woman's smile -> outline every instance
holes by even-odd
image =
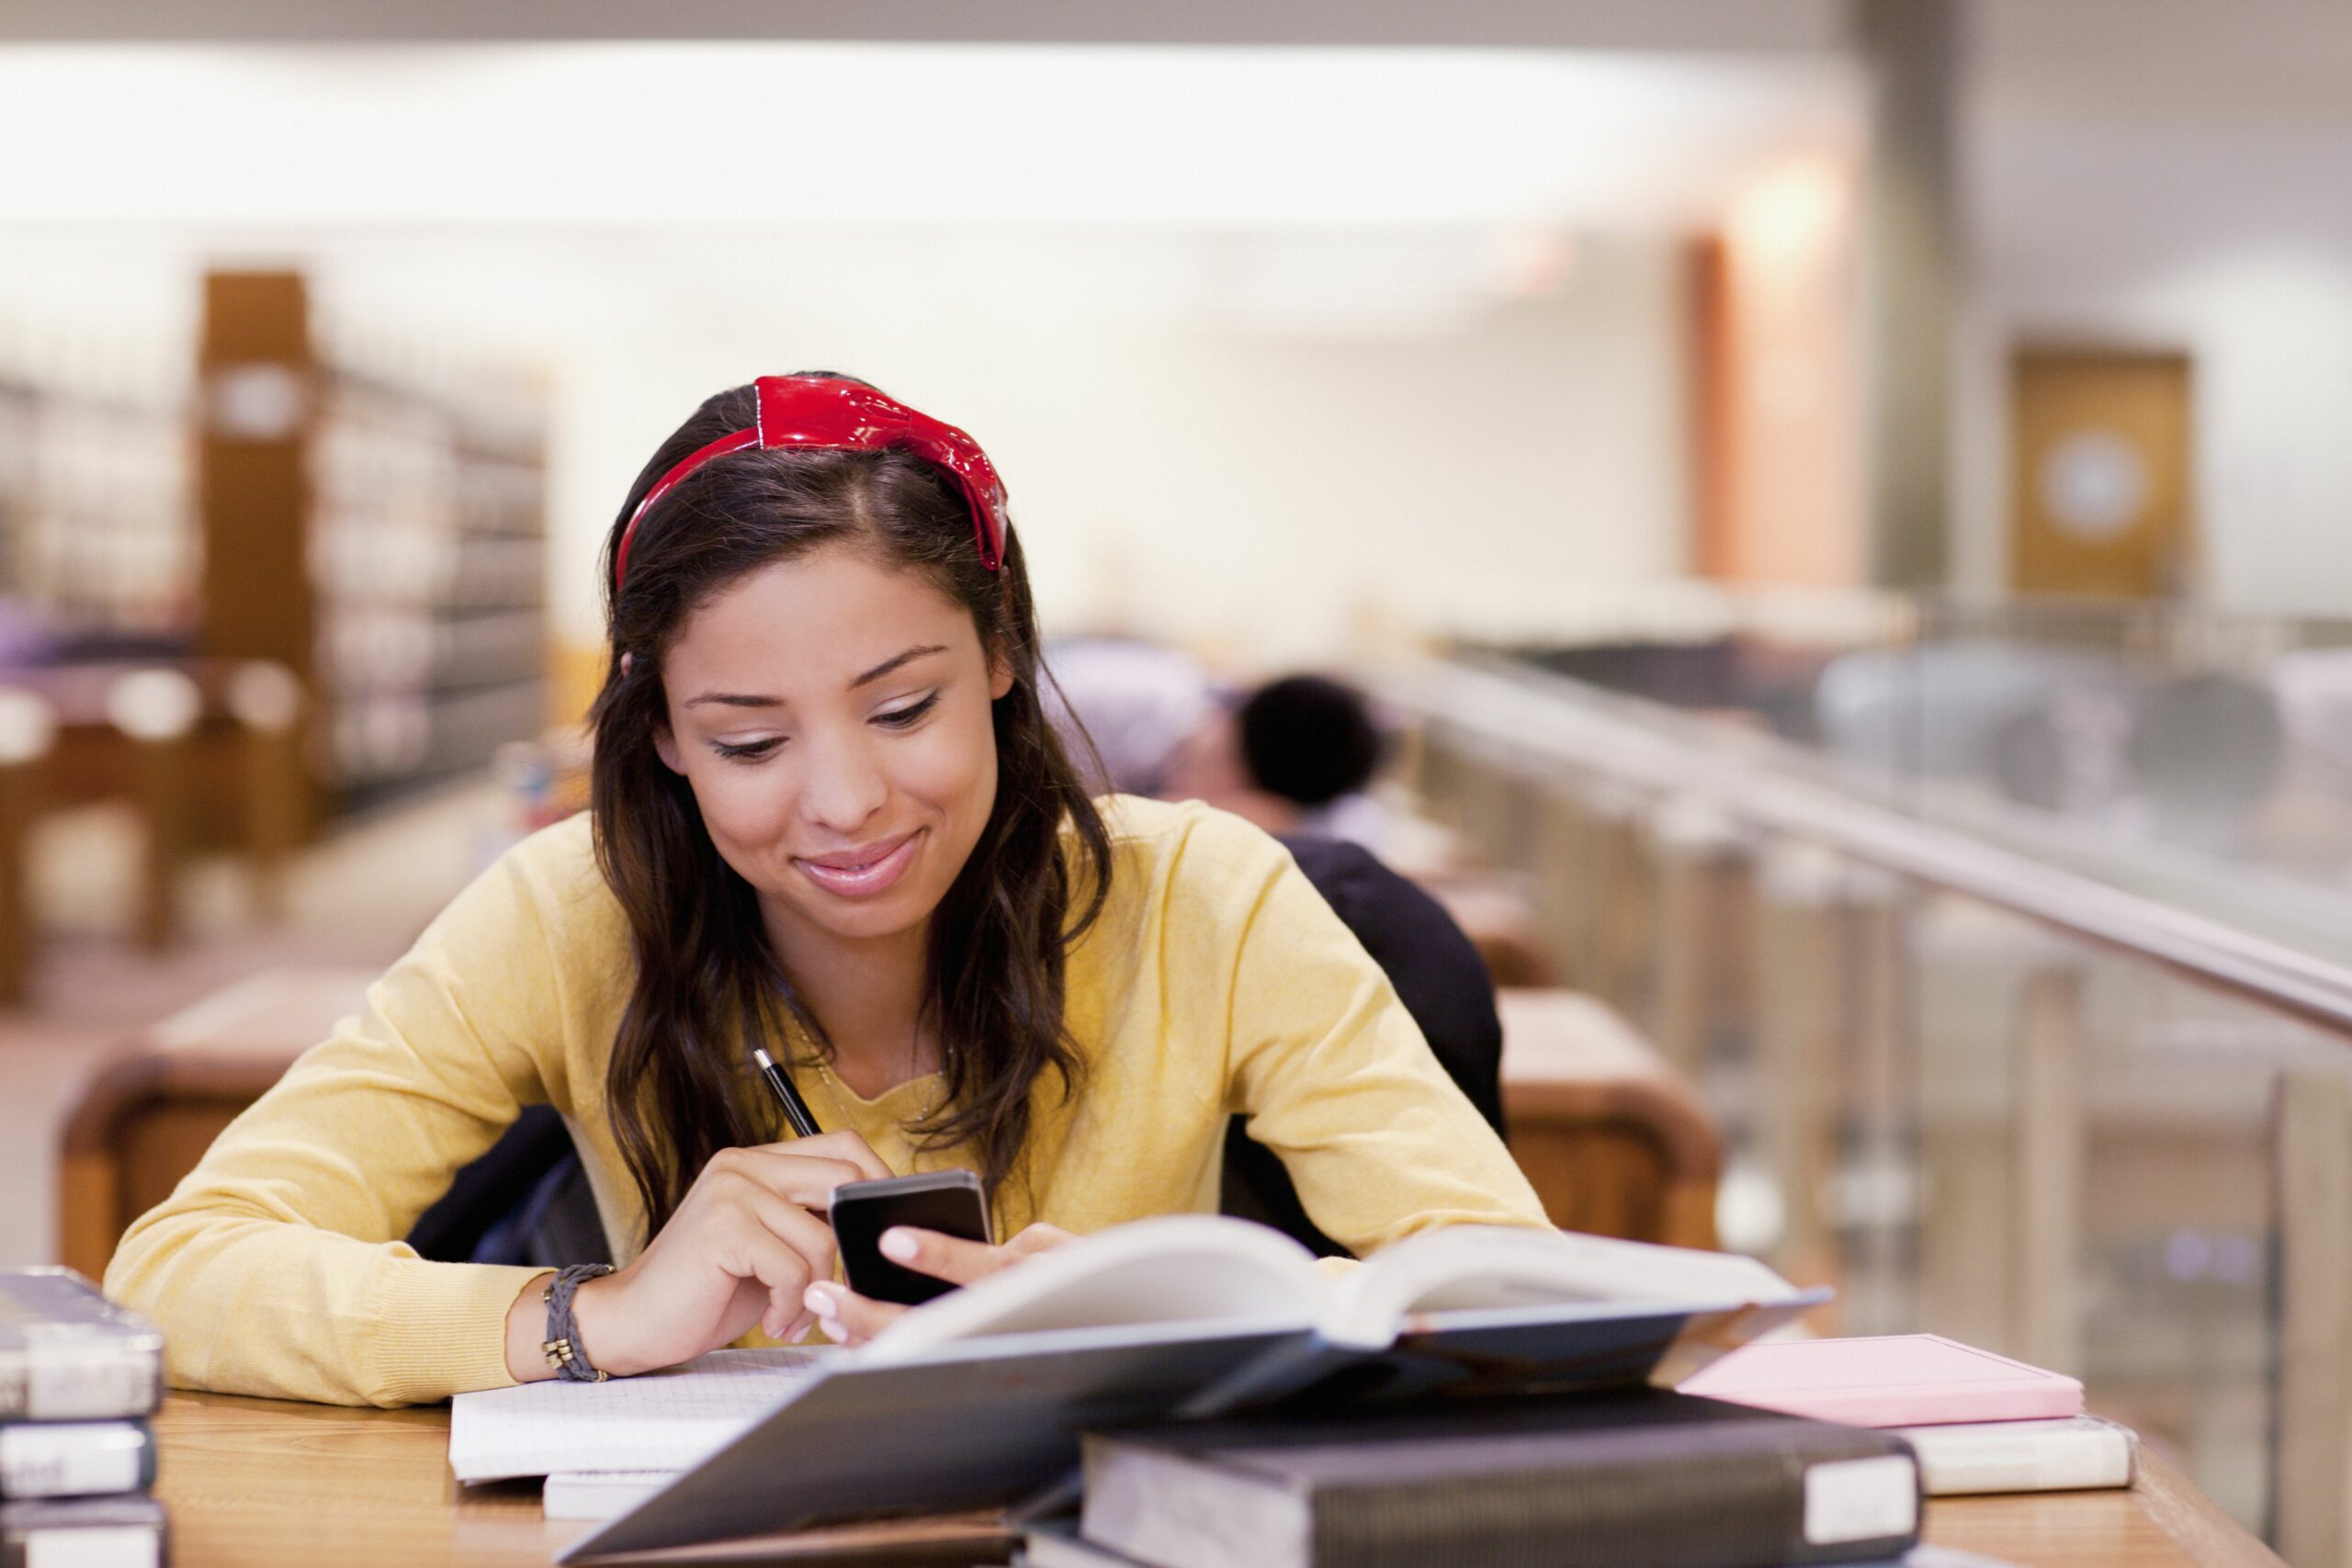
[[[818,887],[838,897],[858,898],[876,896],[895,885],[913,861],[927,829],[918,829],[860,848],[817,857],[795,857],[794,863]]]

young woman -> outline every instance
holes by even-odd
[[[712,397],[650,459],[616,522],[605,558],[612,660],[595,707],[592,811],[527,839],[457,898],[342,1027],[226,1132],[170,1200],[131,1227],[107,1272],[108,1291],[163,1325],[175,1383],[232,1392],[391,1405],[550,1375],[628,1374],[674,1363],[750,1334],[861,1340],[897,1311],[839,1286],[823,1208],[842,1181],[966,1165],[982,1176],[1001,1247],[894,1231],[885,1250],[959,1283],[1077,1235],[1153,1213],[1216,1209],[1225,1123],[1236,1112],[1285,1162],[1315,1222],[1359,1255],[1430,1224],[1544,1223],[1540,1204],[1491,1131],[1442,1072],[1383,976],[1272,839],[1206,807],[1086,797],[1040,706],[1038,636],[1021,555],[989,462],[969,438],[846,377],[772,378]],[[424,1261],[399,1238],[524,1106],[546,1100],[565,1113],[621,1269],[602,1276]],[[794,1140],[749,1057],[763,1043],[786,1066],[824,1131]]]

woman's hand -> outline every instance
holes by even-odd
[[[894,1262],[962,1286],[1078,1238],[1073,1234],[1047,1224],[1029,1225],[1003,1246],[991,1246],[919,1228],[894,1225],[877,1240],[880,1250]],[[875,1301],[853,1292],[827,1277],[807,1285],[802,1303],[825,1337],[852,1347],[865,1343],[910,1309],[902,1305]]]
[[[625,1269],[582,1284],[572,1299],[580,1345],[594,1366],[618,1377],[673,1365],[733,1341],[757,1325],[774,1339],[797,1339],[813,1319],[802,1302],[810,1282],[832,1279],[836,1261],[833,1236],[823,1215],[838,1185],[892,1174],[858,1134],[844,1130],[786,1143],[721,1151],[708,1162],[678,1208],[643,1253]],[[540,1281],[533,1282],[508,1311],[507,1358],[509,1373],[523,1382],[551,1376],[539,1348],[546,1329]]]

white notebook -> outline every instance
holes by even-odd
[[[616,1517],[675,1480],[678,1471],[650,1471],[647,1472],[578,1472],[548,1473],[543,1492],[543,1515],[549,1520],[603,1520]]]
[[[673,1370],[594,1384],[551,1381],[458,1394],[453,1401],[448,1461],[457,1480],[465,1483],[566,1472],[679,1472],[692,1467],[780,1404],[835,1351],[819,1347],[716,1351]]]

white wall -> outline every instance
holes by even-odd
[[[2251,612],[2352,614],[2352,10],[2290,0],[2235,0],[2221,7],[2188,0],[1993,0],[1980,10],[1966,153],[1977,299],[1965,343],[1957,558],[1973,586],[1996,586],[2004,574],[2006,355],[2018,340],[2095,341],[2187,350],[2195,365],[2195,497],[2203,545],[2202,592],[2217,606]]]
[[[1559,593],[1670,575],[1682,565],[1686,527],[1684,389],[1679,251],[1668,240],[1583,243],[1557,290],[1535,297],[1475,299],[1398,325],[1340,321],[1317,332],[1249,320],[1224,307],[1149,312],[963,308],[954,277],[899,278],[888,300],[793,294],[738,310],[715,295],[662,309],[657,296],[613,297],[555,345],[555,585],[560,635],[584,643],[599,636],[594,558],[638,466],[703,395],[764,372],[821,367],[853,372],[976,434],[1002,468],[1048,623],[1063,630],[1119,625],[1265,659],[1306,658],[1337,648],[1365,604],[1416,622],[1495,631],[1536,626]]]

